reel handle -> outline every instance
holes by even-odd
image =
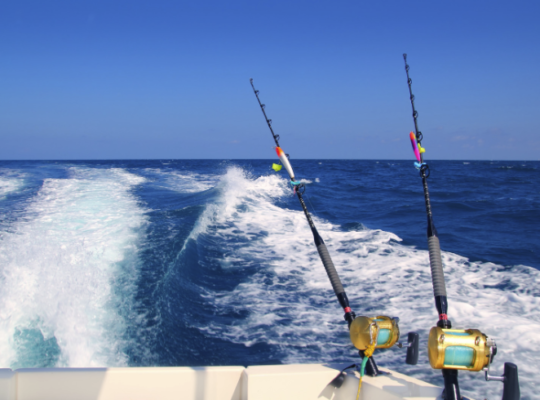
[[[486,381],[499,381],[503,382],[503,393],[502,400],[520,400],[520,392],[517,366],[513,363],[507,362],[504,365],[504,372],[502,376],[493,376],[489,375],[490,366],[497,351],[496,345],[494,341],[488,339],[488,344],[490,347],[490,361],[485,370],[484,368]]]
[[[410,365],[415,365],[418,363],[419,353],[419,334],[415,332],[408,332],[408,344],[406,358],[406,363]]]
[[[502,400],[520,400],[520,392],[518,376],[518,369],[516,365],[508,362],[504,364],[504,372],[503,376],[504,378],[503,395]]]
[[[416,365],[418,361],[419,355],[419,334],[415,332],[408,332],[408,344],[404,345],[401,343],[397,343],[398,348],[403,348],[403,347],[407,348],[406,359],[406,363],[410,365]]]
[[[486,381],[499,381],[503,382],[503,393],[502,400],[520,400],[520,392],[518,374],[518,369],[516,365],[508,362],[504,364],[504,372],[502,376],[493,376],[489,375],[489,368],[485,368],[485,375]]]

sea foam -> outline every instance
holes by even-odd
[[[4,199],[7,195],[16,192],[20,190],[24,187],[24,179],[25,175],[23,174],[7,170],[0,170],[0,200]]]
[[[0,244],[1,279],[0,284],[0,366],[5,367],[43,367],[58,366],[81,367],[126,365],[127,357],[124,351],[126,325],[138,319],[131,310],[134,286],[137,275],[137,255],[138,243],[146,222],[144,211],[130,192],[131,188],[143,182],[143,179],[120,169],[99,169],[69,168],[69,179],[46,179],[34,199],[30,201],[23,218],[12,227],[12,233],[5,233]]]

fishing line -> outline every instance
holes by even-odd
[[[313,211],[313,213],[317,213],[317,212],[311,201],[311,196],[306,196],[309,203]]]

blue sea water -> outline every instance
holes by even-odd
[[[343,317],[315,248],[305,217],[283,174],[272,171],[270,160],[138,160],[126,161],[0,161],[0,367],[43,367],[244,365],[357,361]],[[501,374],[504,360],[518,364],[524,399],[535,397],[536,372],[540,366],[540,291],[538,287],[540,263],[540,161],[432,161],[429,185],[435,223],[440,235],[450,308],[449,315],[455,328],[478,328],[498,341],[499,350],[492,372]],[[441,373],[430,369],[425,348],[428,331],[437,319],[432,293],[426,237],[426,218],[421,180],[411,161],[292,160],[296,175],[307,185],[305,200],[324,239],[357,314],[398,316],[402,332],[417,331],[421,336],[421,354],[418,366],[404,365],[404,350],[391,349],[375,353],[378,364],[442,385]],[[502,384],[483,381],[483,373],[460,373],[462,390],[477,399],[500,397]]]

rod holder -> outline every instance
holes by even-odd
[[[369,357],[366,364],[365,368],[365,372],[367,376],[375,377],[381,374],[373,357]],[[363,350],[359,350],[359,353],[362,359],[366,356],[365,355]]]

